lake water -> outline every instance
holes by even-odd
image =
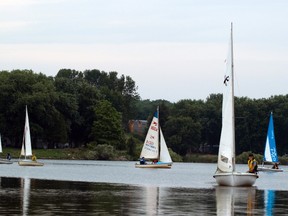
[[[45,160],[40,160],[46,164],[42,167],[21,167],[16,163],[9,165],[0,165],[1,196],[0,215],[73,215],[77,214],[86,215],[222,215],[287,215],[288,209],[288,166],[282,166],[284,173],[260,173],[255,186],[238,188],[217,186],[213,176],[217,164],[193,163],[174,163],[171,169],[144,169],[134,168],[135,162],[91,161]],[[237,165],[237,171],[246,171],[247,165]]]

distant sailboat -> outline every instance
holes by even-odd
[[[277,153],[275,137],[274,130],[273,114],[271,111],[270,117],[267,135],[265,148],[263,161],[262,166],[258,166],[258,171],[262,171],[279,172],[283,172],[283,169],[278,168],[278,166],[279,162]],[[263,165],[266,163],[274,164],[274,165],[273,167],[268,167]],[[277,169],[275,166],[275,164],[277,164]]]
[[[167,147],[161,128],[159,124],[159,109],[158,107],[155,113],[149,128],[140,156],[140,158],[144,157],[146,161],[147,160],[156,160],[157,162],[146,163],[144,164],[136,163],[135,166],[137,168],[171,168],[172,164],[172,160]]]
[[[7,159],[0,159],[0,164],[12,164],[13,162]],[[2,153],[2,147],[1,134],[0,137],[0,153]]]
[[[224,87],[222,107],[222,127],[219,147],[217,168],[216,172],[213,177],[215,178],[218,185],[223,186],[252,186],[255,182],[258,177],[258,175],[254,173],[241,173],[235,171],[235,125],[234,102],[234,78],[233,51],[233,39],[232,22],[231,25],[231,37],[229,53],[226,63],[227,65],[226,73],[225,73],[223,85]]]
[[[29,122],[27,106],[26,107],[26,113],[24,131],[22,145],[22,147],[20,157],[18,163],[21,166],[42,166],[45,164],[43,163],[37,162],[35,159],[35,161],[29,158],[33,156],[32,151],[31,139]],[[26,158],[22,159],[21,160],[21,156],[23,156]]]

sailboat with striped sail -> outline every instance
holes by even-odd
[[[172,160],[167,147],[161,128],[159,122],[159,107],[158,107],[151,122],[148,132],[146,136],[142,150],[140,156],[140,158],[145,158],[145,160],[150,160],[153,162],[147,162],[144,164],[136,163],[135,166],[137,168],[171,168],[172,164]]]

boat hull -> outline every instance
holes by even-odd
[[[261,166],[263,167],[258,167],[257,169],[258,171],[267,172],[283,172],[283,169],[275,169],[267,167]]]
[[[40,162],[35,161],[18,161],[19,166],[42,166],[45,164]]]
[[[213,176],[216,180],[217,184],[220,186],[232,186],[236,187],[247,186],[252,186],[255,182],[258,177],[258,175],[253,173],[246,173],[234,172],[232,173],[217,173]]]
[[[13,164],[13,162],[9,160],[4,159],[0,159],[0,164]]]
[[[173,166],[172,165],[171,163],[167,163],[153,164],[142,164],[136,163],[135,166],[137,168],[164,168],[169,169]]]

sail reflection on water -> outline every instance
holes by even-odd
[[[143,206],[145,210],[144,211],[145,215],[150,216],[154,215],[158,215],[159,203],[159,188],[157,187],[147,187],[143,188],[143,202],[144,206]]]
[[[220,216],[234,215],[243,214],[243,209],[246,209],[246,215],[253,215],[254,210],[255,206],[255,199],[256,191],[255,187],[223,187],[220,186],[216,187],[216,195],[217,211],[217,215]]]
[[[275,201],[275,191],[273,190],[265,190],[264,194],[265,198],[265,215],[268,216],[272,216],[273,214],[274,205]]]
[[[29,208],[30,196],[30,185],[31,181],[30,178],[22,178],[21,180],[22,192],[23,196],[22,197],[22,210],[23,216],[29,215],[28,212]]]

